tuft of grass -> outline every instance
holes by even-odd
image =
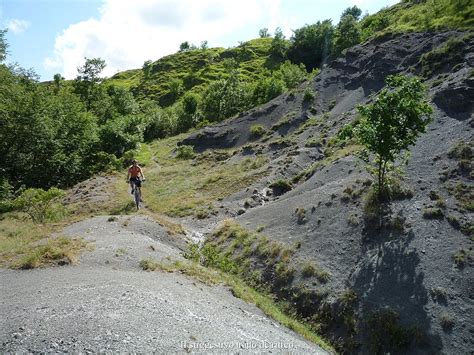
[[[442,327],[442,328],[445,332],[449,332],[453,329],[455,324],[454,320],[449,314],[445,313],[441,316],[440,323]]]
[[[303,277],[308,278],[316,275],[316,268],[311,263],[307,262],[305,262],[301,268],[301,273]]]
[[[304,208],[300,207],[298,207],[295,212],[295,213],[297,217],[297,222],[298,224],[302,224],[306,223],[306,211]]]
[[[457,268],[460,269],[465,268],[466,264],[470,262],[472,258],[471,252],[464,249],[460,249],[457,253],[453,255],[453,260]]]
[[[452,65],[452,63],[462,62],[466,48],[466,44],[464,38],[450,37],[444,44],[436,48],[431,51],[426,53],[421,56],[422,76],[428,77],[445,66],[448,65]]]
[[[263,136],[267,132],[264,126],[260,124],[255,124],[250,126],[250,133],[251,137],[257,138]]]
[[[359,219],[357,215],[356,214],[352,214],[350,215],[349,215],[348,219],[348,223],[353,226],[358,226],[360,222],[359,223]]]
[[[277,122],[271,126],[271,130],[274,131],[278,130],[281,127],[285,125],[289,124],[290,120],[289,117],[285,116],[282,118]]]
[[[321,140],[317,138],[310,138],[312,139],[308,139],[305,144],[305,147],[321,147],[322,145]]]
[[[470,185],[463,182],[458,182],[456,185],[452,184],[447,187],[448,190],[456,199],[460,208],[467,211],[472,212],[474,211],[474,189]]]
[[[72,239],[64,237],[48,239],[44,244],[37,245],[33,248],[27,251],[16,261],[10,266],[15,269],[30,269],[45,266],[49,266],[64,265],[74,263],[78,254],[87,244],[81,239]]]

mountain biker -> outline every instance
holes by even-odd
[[[140,194],[140,199],[143,203],[141,196],[142,196],[141,189],[141,182],[146,180],[145,179],[142,168],[139,166],[137,160],[133,159],[135,160],[132,160],[132,164],[128,169],[127,180],[130,184],[131,189],[131,193],[132,195],[134,191],[133,188],[134,183],[139,190]]]

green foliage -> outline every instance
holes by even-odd
[[[295,88],[296,87],[307,78],[307,73],[305,68],[303,64],[298,65],[294,64],[287,60],[280,65],[279,71],[284,82],[286,87],[289,89]]]
[[[269,34],[268,28],[263,28],[259,30],[259,37],[261,38],[265,38],[270,37],[270,32]]]
[[[360,43],[361,39],[360,27],[357,18],[351,14],[343,14],[343,15],[340,20],[340,21],[336,27],[334,38],[334,52],[336,56],[340,54],[344,49],[348,48]]]
[[[203,94],[202,101],[202,110],[205,118],[211,122],[220,121],[233,115],[243,111],[251,106],[251,94],[248,89],[248,85],[240,81],[237,77],[237,73],[234,71],[228,79],[221,79],[211,83]]]
[[[313,69],[313,68],[320,67],[324,60],[328,58],[332,52],[333,38],[334,28],[330,20],[326,20],[310,25],[306,25],[294,31],[294,33],[291,39],[291,44],[288,50],[288,58],[295,63],[303,63],[309,71]]]
[[[472,29],[474,22],[474,5],[471,0],[428,0],[426,1],[403,1],[391,7],[382,10],[361,20],[362,41],[382,32],[432,31],[437,30],[455,29],[466,30]]]
[[[464,61],[464,54],[468,47],[467,46],[468,36],[460,38],[456,37],[451,37],[442,45],[422,55],[421,58],[422,72],[423,76],[428,77],[445,66],[450,66],[454,63],[458,63]]]
[[[105,61],[100,58],[85,58],[85,64],[78,68],[78,75],[74,81],[74,88],[76,93],[80,96],[82,100],[85,104],[88,111],[92,108],[93,101],[97,100],[100,93],[98,92],[99,84],[104,80],[99,76],[106,65]]]
[[[5,60],[7,55],[7,51],[8,45],[5,39],[5,38],[7,31],[6,29],[0,29],[0,63],[1,63]]]
[[[342,135],[349,136],[353,134],[370,152],[375,154],[374,166],[377,172],[377,186],[379,198],[385,187],[387,171],[403,150],[407,149],[416,142],[417,137],[425,131],[425,127],[430,121],[430,116],[432,109],[425,98],[425,87],[418,78],[411,78],[403,76],[389,76],[386,80],[387,87],[383,89],[373,103],[365,106],[359,106],[358,110],[363,118],[353,131],[351,127],[344,129]]]
[[[286,56],[289,44],[282,32],[281,28],[277,27],[275,31],[275,33],[271,43],[270,51],[270,55],[276,60],[282,60],[286,58]]]
[[[23,191],[20,196],[16,198],[13,202],[14,207],[24,212],[30,216],[34,223],[43,223],[46,219],[53,203],[65,193],[61,190],[56,188],[51,188],[48,190],[30,188]]]
[[[143,133],[145,129],[145,121],[142,115],[127,115],[129,116],[118,117],[107,122],[101,127],[100,131],[101,149],[106,152],[113,154],[120,157],[127,150],[135,149],[140,142],[143,141]]]
[[[194,158],[195,154],[194,151],[194,147],[189,145],[181,145],[176,148],[176,156],[178,159],[182,159],[185,160]]]
[[[250,126],[250,135],[253,137],[259,137],[263,136],[266,132],[266,130],[264,126],[263,125],[255,124]]]
[[[304,102],[308,103],[313,101],[315,97],[315,94],[313,90],[309,87],[305,89],[303,98],[303,102]]]

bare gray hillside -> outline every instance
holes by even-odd
[[[473,274],[472,165],[474,74],[474,40],[468,32],[390,34],[349,49],[344,56],[328,64],[312,82],[302,84],[299,90],[279,97],[257,109],[194,133],[182,142],[201,150],[242,147],[241,152],[232,158],[268,156],[269,176],[253,186],[222,201],[239,223],[251,230],[259,229],[268,237],[289,246],[299,245],[290,263],[297,268],[305,261],[314,262],[331,275],[327,283],[297,276],[279,293],[282,298],[292,300],[294,289],[303,289],[309,292],[306,306],[300,309],[302,317],[322,319],[323,331],[343,350],[360,353],[386,352],[464,354],[471,353],[474,346]],[[402,193],[388,208],[387,217],[390,222],[382,229],[372,228],[364,211],[364,199],[370,187],[369,175],[353,153],[358,149],[334,138],[342,127],[357,117],[356,105],[368,103],[384,85],[385,76],[396,73],[424,75],[434,110],[433,121],[412,149],[401,183]],[[450,38],[461,41],[456,50],[447,50],[433,62],[423,64],[422,56],[434,50],[442,53]],[[293,185],[290,192],[269,189],[269,185],[278,179],[285,179]],[[342,308],[344,297],[353,293],[357,296],[348,317]],[[259,138],[251,135],[251,125],[263,125],[267,132]],[[304,91],[309,88],[315,93],[314,99],[304,101]]]

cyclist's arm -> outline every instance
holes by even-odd
[[[127,181],[131,180],[130,179],[130,169],[128,169],[127,174]]]
[[[140,169],[140,174],[142,178],[142,180],[145,180],[145,175],[144,177],[143,171],[144,170]]]

